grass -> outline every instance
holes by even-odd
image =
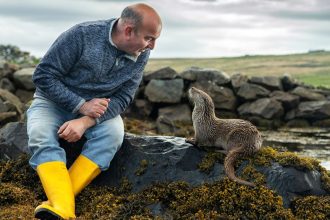
[[[330,51],[326,51],[322,52],[313,52],[301,54],[279,55],[251,56],[234,57],[224,58],[216,58],[190,59],[186,58],[164,59],[151,59],[146,67],[146,71],[153,71],[168,66],[174,69],[179,73],[189,67],[194,66],[205,68],[214,68],[225,72],[231,75],[238,72],[249,76],[281,76],[286,73],[287,73],[301,81],[316,86],[321,86],[330,88]]]

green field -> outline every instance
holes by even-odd
[[[234,57],[226,58],[192,59],[181,58],[169,59],[151,59],[146,67],[146,71],[153,71],[168,66],[174,69],[179,73],[188,67],[195,66],[205,68],[214,68],[225,72],[231,75],[238,72],[249,76],[281,76],[286,73],[303,82],[316,86],[321,86],[330,88],[330,51],[325,51],[323,52],[313,52],[301,54],[279,55],[251,56]]]

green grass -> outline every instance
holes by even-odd
[[[146,67],[146,71],[153,71],[168,66],[174,69],[179,73],[188,67],[195,66],[205,68],[214,68],[225,72],[231,75],[238,72],[249,76],[281,76],[286,73],[290,74],[295,78],[309,84],[316,86],[322,86],[330,88],[330,52],[326,51],[327,52],[318,52],[301,54],[279,55],[252,56],[232,57],[227,58],[191,59],[182,58],[170,59],[151,59]]]

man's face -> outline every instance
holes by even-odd
[[[161,29],[161,25],[143,25],[142,27],[137,30],[133,30],[131,34],[132,34],[130,40],[129,39],[129,44],[127,48],[127,53],[134,56],[139,56],[143,51],[147,49],[151,49],[152,50],[155,46],[156,40],[160,35]]]

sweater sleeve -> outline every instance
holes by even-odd
[[[65,84],[64,79],[65,75],[69,73],[81,56],[83,48],[83,34],[79,26],[74,26],[74,27],[61,34],[52,45],[40,62],[35,71],[32,78],[35,85],[39,89],[50,99],[65,109],[74,113],[78,111],[85,101],[84,99],[73,92]]]
[[[120,87],[110,98],[110,100],[107,111],[99,118],[96,119],[96,123],[98,124],[106,120],[108,120],[122,113],[134,99],[134,96],[139,86],[143,76],[143,71],[147,62],[143,60],[143,63],[139,65],[139,69],[135,72],[138,72],[131,78],[123,84]]]

